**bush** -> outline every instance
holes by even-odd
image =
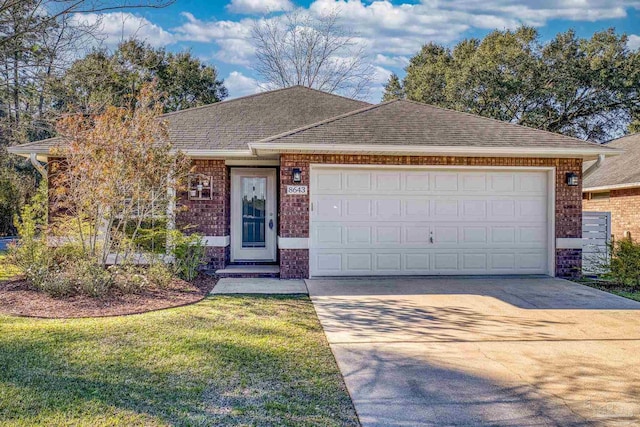
[[[640,244],[636,243],[630,237],[613,242],[610,247],[611,256],[607,270],[608,270],[607,276],[619,283],[627,286],[636,287],[640,287]]]
[[[41,185],[31,204],[26,205],[21,209],[20,216],[14,219],[15,225],[18,232],[19,238],[18,242],[10,246],[9,251],[9,257],[10,261],[21,269],[27,278],[33,285],[37,287],[41,286],[47,275],[52,265],[52,261],[51,252],[47,246],[44,231],[47,219],[47,206],[46,202],[47,192],[46,185]]]
[[[82,294],[94,297],[102,297],[108,293],[114,283],[114,279],[110,273],[103,267],[95,262],[88,260],[82,260],[67,267],[66,272],[70,277],[70,280],[75,281],[78,291]]]
[[[68,243],[63,244],[63,245],[51,248],[52,259],[54,264],[58,266],[62,266],[74,263],[78,261],[87,258],[82,247],[80,244]]]
[[[173,273],[169,267],[163,263],[152,263],[147,269],[146,273],[149,280],[151,284],[159,288],[165,288],[169,286],[173,279]]]
[[[138,293],[143,290],[149,287],[150,283],[142,267],[131,264],[124,264],[120,265],[116,265],[109,267],[108,271],[113,276],[113,284],[115,288],[126,294]]]
[[[202,236],[198,234],[187,235],[175,230],[172,234],[172,248],[171,253],[174,259],[173,261],[176,274],[184,280],[191,281],[197,277],[199,267],[201,266],[205,253],[205,248]]]

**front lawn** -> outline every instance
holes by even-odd
[[[354,410],[309,298],[300,296],[215,296],[194,305],[139,315],[99,319],[45,320],[0,316],[0,426],[58,425],[121,426],[144,425],[350,426],[358,424]]]
[[[13,265],[8,262],[6,253],[1,251],[0,252],[0,281],[9,280],[13,278],[18,275],[20,271],[17,267]]]

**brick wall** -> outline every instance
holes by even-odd
[[[193,161],[193,172],[212,176],[213,196],[211,200],[189,200],[186,191],[179,194],[177,198],[176,227],[189,227],[188,232],[196,232],[206,236],[230,236],[230,173],[223,160],[211,160],[199,159]],[[208,268],[213,269],[223,268],[229,261],[229,247],[207,247]]]
[[[523,166],[556,167],[556,238],[572,238],[581,237],[582,221],[582,202],[581,187],[568,187],[565,182],[565,174],[570,171],[581,175],[582,159],[513,158],[444,157],[440,156],[399,156],[282,154],[280,160],[281,168],[280,213],[279,232],[281,237],[290,237],[309,238],[309,205],[310,195],[286,195],[286,185],[292,185],[291,172],[293,168],[300,168],[302,172],[302,185],[309,185],[309,166],[313,163],[344,164],[402,165],[488,166]],[[297,250],[280,250],[281,276],[290,278],[308,277],[308,250]],[[580,275],[581,263],[581,249],[558,250],[556,252],[556,275],[563,277]],[[309,186],[309,194],[314,190]],[[301,254],[306,251],[306,257]]]
[[[588,211],[592,211],[611,212],[611,227],[612,235],[618,239],[624,237],[624,233],[628,231],[633,239],[640,239],[640,188],[612,190],[608,199],[595,199],[589,200],[586,192],[583,201],[583,210]]]

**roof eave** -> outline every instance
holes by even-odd
[[[583,193],[590,192],[598,192],[614,190],[618,190],[634,188],[640,188],[640,182],[629,182],[631,183],[626,183],[606,185],[601,186],[587,187],[583,187]]]
[[[283,143],[260,142],[248,144],[252,151],[258,155],[289,153],[299,153],[322,154],[343,153],[393,155],[427,155],[497,157],[531,157],[554,158],[580,158],[586,160],[593,160],[603,153],[606,157],[620,155],[624,150],[601,147],[570,148],[562,147],[558,148],[540,147],[482,147],[460,146],[426,146],[351,144],[305,144]]]

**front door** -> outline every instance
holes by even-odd
[[[272,168],[233,168],[231,174],[231,261],[276,261],[276,170]]]

